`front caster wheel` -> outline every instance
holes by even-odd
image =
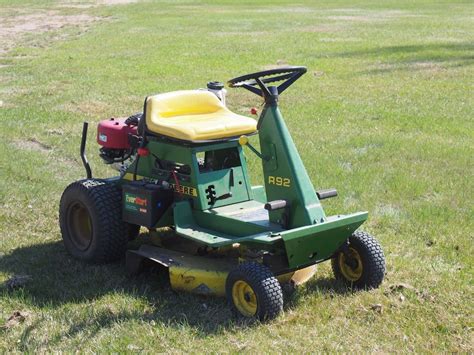
[[[280,314],[283,309],[283,293],[280,284],[273,274],[266,266],[253,262],[247,262],[240,265],[234,270],[229,273],[226,282],[226,293],[227,299],[233,310],[237,315],[248,318],[256,318],[262,321],[267,321],[275,318]]]
[[[379,243],[369,234],[361,231],[356,231],[348,239],[349,244],[346,251],[337,253],[332,259],[332,267],[335,277],[338,279],[344,280],[347,284],[356,289],[369,289],[376,288],[382,283],[385,272],[385,259],[383,251]]]

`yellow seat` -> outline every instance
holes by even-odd
[[[230,137],[238,136],[255,132],[257,123],[254,119],[236,114],[227,109],[217,97],[209,91],[201,90],[183,90],[151,96],[147,98],[146,109],[146,124],[149,131],[181,140],[196,141],[220,139]]]

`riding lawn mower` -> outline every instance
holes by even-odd
[[[208,89],[176,91],[146,97],[143,112],[124,119],[110,118],[99,123],[97,135],[101,158],[120,172],[116,177],[94,180],[85,152],[88,124],[84,122],[80,153],[88,178],[71,184],[65,189],[60,202],[60,227],[66,249],[74,257],[88,262],[103,263],[126,257],[126,269],[133,275],[150,264],[167,271],[172,289],[207,295],[225,296],[234,312],[241,317],[255,318],[263,321],[275,318],[283,309],[283,284],[297,285],[308,281],[315,273],[315,265],[330,259],[335,277],[344,281],[353,289],[377,288],[384,278],[385,268],[384,254],[378,242],[368,234],[358,229],[368,216],[367,212],[329,216],[325,214],[320,201],[337,195],[335,188],[315,191],[278,107],[278,97],[307,71],[305,67],[285,67],[244,75],[227,81],[230,88],[243,88],[263,98],[264,105],[258,120],[233,113],[226,107],[224,84],[210,81]],[[142,226],[152,232],[167,227],[172,233],[164,233],[156,244],[142,244],[137,250],[127,250],[128,242],[137,237]],[[255,154],[261,162],[265,186],[251,186],[244,150]],[[248,141],[250,135],[259,135],[260,150]]]

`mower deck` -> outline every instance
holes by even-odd
[[[221,296],[225,294],[225,280],[229,272],[238,265],[238,260],[230,258],[207,258],[200,256],[196,256],[181,252],[149,245],[143,245],[137,250],[128,250],[126,262],[129,274],[135,274],[139,272],[142,266],[143,260],[150,260],[164,267],[168,270],[171,287],[175,290],[179,290],[208,295],[219,295]]]
[[[205,295],[225,296],[225,284],[228,274],[238,266],[239,262],[237,258],[225,257],[203,257],[169,249],[165,249],[150,245],[143,245],[137,250],[131,250],[127,251],[127,255],[126,264],[128,273],[132,275],[139,273],[145,260],[150,260],[164,267],[168,272],[170,284],[173,290],[185,291]],[[312,266],[292,272],[282,274],[277,277],[280,282],[291,282],[296,285],[302,284],[309,280],[316,272],[316,264]]]

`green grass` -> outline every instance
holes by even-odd
[[[397,1],[303,1],[293,4],[288,1],[158,1],[95,7],[65,7],[56,1],[0,0],[0,19],[19,22],[20,16],[53,10],[55,16],[88,14],[96,21],[35,33],[22,33],[0,38],[10,46],[0,59],[0,238],[0,283],[15,275],[31,275],[26,287],[13,291],[0,287],[0,327],[15,310],[26,314],[25,322],[0,328],[0,352],[43,350],[198,352],[312,352],[316,351],[377,352],[473,352],[473,233],[474,117],[473,82],[474,47],[473,6],[471,2]],[[283,315],[269,324],[241,324],[233,320],[224,300],[175,293],[151,275],[127,279],[123,263],[101,266],[86,265],[70,258],[63,249],[57,221],[59,197],[67,184],[85,176],[77,154],[83,119],[94,124],[112,115],[122,116],[139,111],[146,95],[180,89],[203,87],[208,80],[221,81],[281,63],[308,66],[308,73],[281,96],[281,109],[316,188],[337,187],[340,197],[324,204],[330,214],[367,210],[371,214],[364,228],[379,238],[387,258],[387,276],[380,290],[351,293],[334,281],[328,263],[320,265],[318,275],[290,299]],[[229,107],[242,114],[260,104],[257,97],[239,90],[228,90]],[[113,173],[100,162],[93,138],[88,147],[95,175],[105,177]],[[256,183],[261,177],[256,160],[248,154]],[[408,283],[415,288],[392,292],[390,285]],[[382,312],[372,305],[381,304]]]

